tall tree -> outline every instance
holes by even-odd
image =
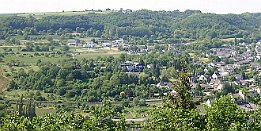
[[[232,96],[229,95],[222,97],[210,104],[212,106],[207,109],[207,125],[206,123],[207,130],[247,130],[249,129],[247,123],[248,125],[249,118],[246,112],[239,108]]]

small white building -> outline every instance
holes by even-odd
[[[105,47],[111,47],[113,45],[110,43],[102,43],[102,46]]]
[[[211,101],[208,99],[205,104],[209,107],[211,107]]]
[[[199,75],[201,76],[197,79],[200,81],[207,81],[208,80],[206,76],[204,75]]]
[[[97,44],[92,42],[87,42],[89,43],[86,43],[82,46],[85,48],[93,48],[97,46]]]
[[[258,94],[261,94],[261,87],[258,87],[255,89]]]
[[[124,40],[122,39],[117,40],[113,41],[113,43],[120,44],[124,43]]]
[[[212,76],[213,79],[218,79],[218,76],[215,72]]]
[[[239,94],[239,96],[243,99],[245,99],[245,95],[243,93],[241,89],[238,94]]]

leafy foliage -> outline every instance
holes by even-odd
[[[11,113],[5,116],[2,120],[3,121],[0,129],[3,130],[49,130],[53,131],[60,130],[127,130],[129,126],[128,125],[125,121],[125,119],[123,116],[116,122],[111,119],[114,114],[113,113],[113,107],[107,102],[101,107],[94,107],[87,117],[82,116],[82,115],[71,113],[61,112],[53,114],[49,114],[42,116],[32,117],[34,118],[30,119],[27,117],[21,116],[17,113]]]
[[[246,112],[245,112],[237,106],[234,100],[230,100],[232,99],[229,95],[219,99],[212,103],[210,108],[208,108],[207,115],[207,121],[208,121],[207,125],[207,129],[222,130],[238,130],[242,129],[247,130],[248,128],[248,123],[249,117]]]
[[[68,32],[75,31],[78,33],[83,33],[84,36],[101,37],[108,39],[127,36],[138,37],[140,38],[145,37],[155,40],[164,38],[173,41],[180,41],[180,39],[188,39],[193,40],[197,39],[216,38],[226,38],[243,37],[254,40],[260,39],[260,21],[261,17],[260,13],[246,13],[238,15],[234,14],[226,14],[220,15],[216,14],[202,13],[199,11],[188,10],[184,12],[174,11],[160,11],[141,10],[130,13],[114,12],[106,14],[102,14],[90,13],[86,15],[58,16],[44,16],[39,19],[32,16],[26,17],[11,16],[7,17],[1,17],[1,28],[2,32],[0,38],[6,38],[10,34],[19,32],[20,34],[27,35],[33,35],[43,33],[64,35]]]
[[[206,114],[201,114],[194,109],[187,109],[181,108],[172,103],[167,102],[162,104],[162,106],[155,106],[153,110],[150,113],[150,117],[147,122],[144,123],[144,128],[148,130],[260,130],[260,108],[256,111],[245,111],[237,106],[231,96],[227,95],[218,99],[212,103],[211,102],[211,107],[208,108]]]
[[[158,130],[162,131],[169,130],[199,130],[204,129],[205,124],[204,117],[205,116],[201,116],[196,110],[190,110],[181,108],[169,103],[165,103],[161,106],[155,107],[150,113],[151,117],[148,122],[145,123],[145,129],[150,130]]]

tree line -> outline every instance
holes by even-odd
[[[12,35],[18,34],[24,36],[42,34],[54,34],[63,35],[72,32],[82,33],[82,37],[101,37],[105,39],[113,39],[127,37],[132,37],[145,38],[153,40],[159,40],[166,39],[175,42],[182,40],[190,41],[191,40],[221,38],[243,38],[247,41],[256,41],[260,39],[261,13],[227,14],[218,14],[202,13],[196,10],[188,10],[183,12],[177,11],[161,11],[139,10],[131,13],[114,12],[106,14],[101,14],[91,13],[84,15],[62,16],[43,16],[39,19],[31,15],[27,17],[17,16],[4,16],[0,17],[1,22],[0,39],[5,39]]]
[[[147,115],[149,116],[144,122],[138,123],[127,123],[124,117],[120,111],[108,101],[103,102],[102,106],[94,106],[89,109],[88,116],[83,116],[79,114],[61,112],[42,116],[35,116],[31,117],[22,115],[19,113],[10,113],[1,118],[0,127],[4,130],[110,130],[114,131],[121,130],[139,129],[144,130],[158,130],[162,131],[169,130],[241,130],[261,130],[260,124],[261,122],[260,108],[254,111],[248,111],[241,108],[236,104],[236,100],[230,94],[217,99],[211,103],[209,107],[205,107],[205,112],[197,110],[196,106],[197,104],[192,99],[189,75],[184,69],[180,75],[179,80],[173,87],[176,91],[175,95],[168,94],[163,103],[157,106],[155,105],[150,110]],[[113,117],[120,117],[119,121],[113,121]]]

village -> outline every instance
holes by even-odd
[[[55,1],[49,0],[41,1],[23,0],[3,1],[0,10],[0,120],[0,131],[19,130],[84,130],[97,131],[101,130],[120,131],[179,131],[232,130],[261,131],[261,19],[260,0],[246,1],[222,1],[218,0],[180,1],[125,1],[115,0],[111,1],[87,0],[76,1],[64,0]]]
[[[229,93],[236,99],[239,106],[245,109],[249,110],[253,110],[257,109],[257,105],[259,101],[261,94],[261,63],[260,65],[261,57],[261,41],[255,43],[238,43],[237,45],[233,44],[232,45],[224,44],[219,48],[213,48],[201,53],[204,55],[204,59],[208,59],[208,61],[204,61],[197,59],[192,64],[195,68],[192,74],[191,79],[191,92],[196,96],[200,96],[204,98],[206,106],[210,106],[211,101],[213,101],[221,95],[225,95]],[[71,47],[94,48],[117,48],[125,52],[130,55],[138,55],[147,54],[152,52],[156,50],[162,53],[167,52],[173,52],[176,54],[188,53],[188,51],[186,50],[177,49],[175,44],[159,44],[158,46],[167,48],[159,48],[154,45],[134,45],[130,44],[122,39],[120,39],[105,43],[99,43],[90,42],[82,43],[78,40],[67,45]],[[152,65],[151,63],[146,65],[142,63],[130,61],[126,61],[119,66],[127,73],[130,73],[138,75],[145,69],[150,69]],[[164,88],[170,91],[173,96],[177,93],[172,89],[173,82],[167,81],[161,81],[157,84],[154,85],[159,88]],[[201,67],[199,69],[195,67]]]

